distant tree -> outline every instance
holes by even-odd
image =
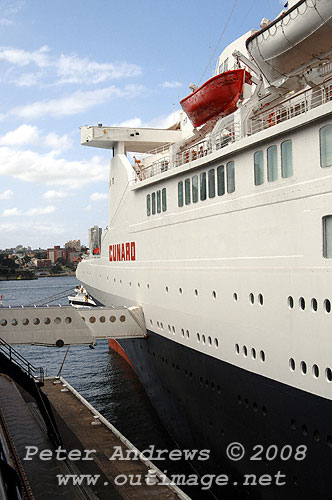
[[[59,257],[56,262],[58,264],[61,266],[65,266],[66,265],[66,261],[63,257]]]
[[[54,274],[58,274],[62,272],[62,268],[60,264],[56,263],[58,264],[55,264],[55,265],[51,267],[51,272]]]

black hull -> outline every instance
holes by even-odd
[[[130,359],[149,397],[169,432],[182,449],[210,449],[211,453],[209,461],[195,461],[195,468],[202,474],[230,474],[229,485],[214,488],[217,498],[224,499],[249,498],[275,500],[332,500],[332,403],[328,400],[293,388],[241,369],[183,346],[150,332],[147,339],[124,340],[120,342]],[[237,441],[244,445],[246,453],[242,460],[232,461],[226,457],[227,445]],[[277,445],[279,457],[284,446],[284,459],[293,448],[292,458],[286,460],[272,459],[276,448],[270,448],[266,458],[266,452],[270,445]],[[304,444],[308,448],[303,460],[294,460],[296,448]],[[259,456],[260,460],[249,460],[259,449],[255,445],[262,445],[264,451]],[[251,476],[245,486],[246,474],[256,474],[256,479]],[[259,485],[259,477],[263,477],[264,485]],[[300,451],[297,458],[303,458]],[[162,463],[157,464],[162,469]]]

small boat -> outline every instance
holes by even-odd
[[[70,304],[71,305],[76,308],[84,308],[96,307],[97,305],[96,303],[87,292],[85,288],[82,286],[76,286],[75,290],[76,294],[76,295],[67,296]]]
[[[251,74],[244,69],[236,69],[221,73],[211,78],[191,94],[179,102],[195,128],[216,117],[220,118],[234,112],[237,108],[237,102],[243,98],[243,87],[244,83],[251,84]]]

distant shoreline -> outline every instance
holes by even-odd
[[[0,281],[21,281],[32,280],[36,280],[40,278],[59,277],[66,277],[70,276],[74,277],[77,275],[74,273],[64,273],[60,274],[51,274],[42,276],[24,277],[19,278],[16,276],[0,277]]]

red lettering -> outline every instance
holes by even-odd
[[[125,260],[125,246],[123,243],[122,246],[121,260]]]
[[[112,258],[112,245],[110,245],[109,248],[109,261],[110,261],[114,260]]]
[[[136,260],[135,253],[135,242],[131,242],[130,244],[131,252],[131,260],[134,261]]]
[[[127,261],[130,260],[130,244],[128,243],[126,243],[126,256],[125,260]]]
[[[120,261],[121,259],[121,244],[117,244],[116,246],[117,250],[117,259],[115,260]]]

